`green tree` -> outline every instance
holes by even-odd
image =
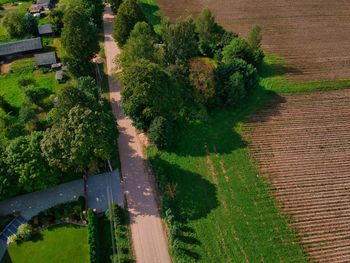
[[[88,173],[90,171],[95,171],[98,167],[99,162],[110,159],[114,148],[117,134],[116,131],[114,118],[110,112],[101,111],[97,111],[78,105],[70,109],[66,116],[64,116],[58,121],[54,123],[52,127],[46,130],[41,144],[41,148],[45,157],[48,161],[50,165],[57,167],[63,171],[67,171],[72,170],[78,172]]]
[[[56,184],[59,180],[59,173],[50,167],[43,157],[40,147],[40,143],[43,136],[41,132],[33,132],[31,135],[18,137],[12,141],[6,148],[6,163],[10,172],[17,175],[19,179],[19,185],[25,190],[29,192],[36,190],[43,189]]]
[[[91,60],[96,53],[98,52],[99,48],[98,39],[96,36],[96,27],[90,24],[86,14],[79,4],[74,7],[67,8],[64,15],[63,19],[64,27],[62,31],[62,45],[66,52],[67,56],[66,60],[68,64],[70,70],[73,75],[78,76],[84,75],[91,74]]]
[[[190,58],[195,57],[198,53],[198,46],[196,34],[195,29],[195,24],[192,18],[190,17],[178,21],[174,24],[170,24],[169,22],[164,22],[162,25],[162,35],[165,46],[165,59],[168,64],[174,64],[178,60],[186,60]]]
[[[139,22],[144,21],[145,19],[143,14],[135,0],[124,0],[120,6],[117,13],[115,17],[114,24],[113,36],[120,46],[123,46],[126,42],[128,38],[136,23]]]
[[[152,28],[145,22],[138,22],[133,29],[130,34],[129,38],[124,46],[123,51],[119,59],[123,68],[127,67],[128,64],[130,64],[139,59],[145,59],[155,63],[162,64],[163,60],[163,49],[156,46],[156,37],[154,32]]]
[[[172,126],[170,122],[165,119],[166,118],[159,116],[161,117],[156,117],[152,122],[148,131],[148,134],[150,141],[156,145],[158,149],[163,149],[168,148],[172,144],[174,137],[174,131]]]
[[[37,33],[37,23],[35,19],[32,15],[28,14],[25,14],[21,12],[14,11],[7,14],[6,14],[3,20],[3,24],[7,31],[10,36],[14,38],[22,38],[26,36],[27,35],[36,35]]]
[[[101,26],[102,22],[102,15],[104,10],[104,6],[102,0],[82,0],[85,11],[87,15],[97,27]]]
[[[8,166],[6,163],[6,157],[5,146],[1,144],[0,145],[0,150],[2,154],[0,156],[0,200],[2,200],[16,195],[20,190],[18,186],[18,176],[10,171]]]
[[[59,8],[53,8],[55,9],[51,9],[48,15],[48,19],[52,26],[52,29],[54,33],[59,34],[61,33],[63,26],[63,22],[64,12]]]
[[[263,51],[261,47],[262,37],[261,32],[262,30],[260,26],[257,25],[253,27],[248,34],[247,38],[247,42],[249,45],[253,53],[253,58],[254,62],[253,64],[257,66],[261,64],[265,56]]]
[[[179,103],[179,96],[177,90],[174,89],[169,76],[162,67],[157,64],[141,59],[132,64],[123,71],[122,76],[123,90],[122,94],[123,108],[126,114],[130,116],[134,122],[135,126],[140,129],[147,131],[153,119],[159,116],[163,116],[169,119],[173,119],[178,110],[177,106]]]
[[[237,59],[241,59],[245,61],[250,64],[254,64],[254,59],[252,51],[246,40],[245,40],[241,38],[235,38],[223,49],[222,53],[223,57],[223,61],[224,63],[229,64],[233,62]]]

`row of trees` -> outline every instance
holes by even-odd
[[[118,10],[114,24],[114,37],[123,48],[123,52],[118,58],[123,71],[120,77],[124,89],[122,95],[124,111],[132,118],[136,127],[141,130],[147,131],[151,140],[160,148],[165,148],[171,145],[174,135],[173,128],[180,119],[190,119],[203,118],[207,112],[219,107],[236,105],[245,95],[257,85],[258,77],[256,67],[262,62],[264,54],[261,48],[261,30],[258,26],[253,28],[245,40],[234,33],[225,31],[223,27],[218,24],[209,9],[204,9],[199,15],[195,21],[190,17],[178,20],[174,25],[167,21],[162,21],[161,34],[157,35],[151,26],[147,24],[135,0],[124,0]]]
[[[99,49],[97,34],[97,29],[101,26],[103,6],[102,1],[84,0],[72,1],[53,10],[49,14],[50,20],[55,21],[55,27],[58,31],[62,30],[62,41],[70,71],[74,77],[69,84],[62,88],[58,97],[50,96],[50,89],[44,89],[38,86],[34,79],[21,79],[18,84],[25,94],[25,101],[20,109],[15,108],[8,104],[4,99],[0,98],[1,107],[5,113],[1,115],[0,122],[1,129],[0,144],[0,199],[4,199],[17,194],[43,189],[74,178],[78,175],[94,172],[100,168],[103,161],[110,159],[117,149],[116,144],[117,133],[114,118],[108,106],[108,102],[100,96],[98,87],[94,79],[87,75],[92,75],[93,66],[90,60]]]

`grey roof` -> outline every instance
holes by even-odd
[[[61,70],[57,71],[56,71],[55,75],[55,79],[59,81],[61,81],[63,78],[63,71]]]
[[[4,56],[18,53],[28,51],[37,50],[42,48],[41,38],[37,36],[37,38],[26,39],[18,41],[5,43],[4,44],[0,44],[0,56]]]
[[[57,61],[55,52],[48,52],[44,53],[36,54],[34,55],[36,63],[37,66],[41,66],[55,64]]]
[[[38,25],[38,31],[40,35],[45,34],[49,34],[53,32],[52,29],[52,25],[50,24],[46,24],[42,25]]]
[[[49,5],[50,1],[51,0],[37,0],[36,3],[36,4],[41,5]]]

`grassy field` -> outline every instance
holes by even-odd
[[[262,178],[247,152],[248,143],[242,139],[241,126],[246,116],[254,112],[259,108],[270,98],[277,95],[260,87],[235,110],[223,110],[212,114],[206,123],[200,122],[185,124],[179,129],[177,144],[172,151],[158,151],[153,148],[148,149],[150,160],[158,180],[167,182],[161,191],[163,195],[167,195],[171,200],[170,204],[178,220],[185,224],[182,235],[181,249],[194,261],[209,262],[301,262],[307,261],[295,235],[288,226],[288,218],[281,214],[274,200],[270,195],[268,183]]]
[[[38,70],[34,71],[34,64],[35,66],[34,58],[26,58],[24,59],[17,60],[11,63],[11,67],[12,73],[0,75],[0,94],[4,95],[5,99],[14,106],[19,108],[22,104],[24,100],[25,96],[23,91],[18,84],[18,81],[23,78],[33,78],[40,87],[49,89],[53,94],[59,90],[59,84],[55,80],[55,76],[53,72],[50,72],[45,74]]]
[[[68,225],[59,225],[61,226],[56,226],[43,231],[39,237],[35,240],[26,242],[19,244],[11,244],[8,249],[8,252],[1,263],[48,263],[46,262],[54,263],[65,262],[84,263],[88,262],[88,239],[87,228]]]

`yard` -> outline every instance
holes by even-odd
[[[88,262],[88,237],[87,228],[70,225],[59,225],[48,229],[41,232],[41,235],[34,240],[18,244],[11,244],[8,249],[8,252],[1,263],[32,263],[49,262],[53,263],[64,262],[72,262],[72,260],[76,263],[84,263]]]

